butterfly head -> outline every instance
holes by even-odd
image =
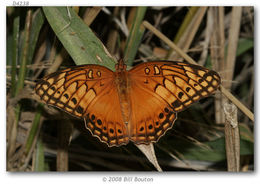
[[[115,65],[116,72],[119,72],[126,71],[127,66],[124,62],[123,59],[118,60],[120,61]]]

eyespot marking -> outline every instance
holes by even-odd
[[[145,74],[147,74],[147,76],[150,72],[150,70],[147,66],[145,69]]]

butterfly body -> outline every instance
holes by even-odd
[[[128,124],[130,112],[129,91],[130,86],[129,85],[130,82],[129,81],[128,73],[126,70],[126,66],[123,62],[122,59],[116,66],[116,71],[114,72],[115,76],[115,85],[116,85],[119,98],[120,106],[123,119],[123,120],[126,125]]]
[[[90,130],[92,134],[110,146],[117,146],[125,144],[132,140],[135,144],[147,144],[158,141],[161,136],[172,127],[177,117],[177,112],[181,111],[200,99],[213,93],[218,87],[220,83],[220,76],[215,72],[199,66],[181,62],[158,61],[142,63],[127,71],[125,63],[121,60],[116,66],[116,71],[114,72],[105,67],[97,65],[89,65],[77,66],[56,72],[45,77],[37,83],[35,91],[45,103],[55,106],[74,116],[85,119],[86,128]]]

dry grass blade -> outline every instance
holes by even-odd
[[[85,13],[83,17],[84,22],[89,26],[94,21],[96,17],[102,9],[102,7],[95,7],[88,9]]]
[[[229,104],[227,98],[222,100],[224,106],[225,120],[225,143],[226,155],[227,159],[228,171],[234,171],[238,172],[240,169],[240,145],[239,130],[237,120],[237,108],[233,104]],[[228,52],[225,65],[227,72],[223,74],[222,78],[228,80],[232,80],[234,71],[237,47],[239,36],[240,27],[242,11],[242,7],[233,7],[231,15],[231,22],[229,30],[228,47]],[[223,82],[223,86],[227,87],[229,91],[231,88],[231,82]]]
[[[240,141],[238,124],[237,119],[237,109],[235,105],[231,103],[232,104],[227,104],[227,102],[224,106],[225,120],[226,118],[225,129],[226,155],[227,159],[228,171],[238,172],[240,169]]]
[[[209,7],[207,13],[207,19],[205,31],[205,37],[203,42],[201,43],[202,47],[202,51],[200,55],[200,58],[198,62],[199,65],[204,66],[205,63],[208,56],[208,50],[211,38],[212,38],[213,34],[212,35],[214,28],[216,28],[213,21],[217,18],[213,15],[212,7]]]
[[[234,7],[232,10],[230,27],[229,29],[228,48],[228,49],[225,66],[226,72],[222,76],[223,79],[227,80],[227,81],[223,82],[223,86],[230,90],[232,83],[233,82],[229,81],[233,79],[234,69],[236,56],[238,40],[239,38],[240,25],[242,12],[242,7]]]
[[[211,7],[208,12],[211,16],[212,13],[212,25],[214,29],[212,31],[210,41],[210,59],[213,65],[214,65],[214,69],[220,72],[224,71],[225,59],[225,38],[224,17],[224,7]],[[223,98],[221,94],[216,94],[215,105],[216,114],[215,112],[216,123],[220,124],[225,122],[224,114],[221,108],[222,106],[222,100]]]
[[[72,130],[73,128],[71,123],[67,122],[65,124],[63,123],[59,123],[58,128],[58,141],[57,158],[56,163],[57,171],[68,171],[69,169],[69,156],[68,152],[71,136]]]
[[[162,170],[159,164],[158,163],[154,150],[154,148],[153,143],[151,143],[147,145],[143,144],[136,145],[145,155],[148,159],[154,166],[157,170],[157,171],[162,172]]]
[[[190,63],[195,64],[197,64],[193,59],[184,52],[178,47],[168,38],[155,28],[149,23],[146,21],[144,21],[143,24],[146,28],[153,32],[155,35],[161,39],[177,52],[180,55],[187,61]],[[220,84],[220,91],[230,100],[245,114],[253,121],[254,121],[254,117],[252,112],[237,99],[228,91],[222,86]]]
[[[233,103],[245,114],[253,121],[254,121],[254,114],[242,103],[234,96],[225,88],[221,85],[220,86],[220,91]]]
[[[109,34],[108,39],[106,43],[107,48],[109,52],[113,55],[115,55],[117,50],[116,46],[118,37],[119,35],[117,29],[118,29],[118,25],[114,24],[114,22],[110,23],[114,25],[114,27],[113,25],[109,31]],[[113,15],[114,17],[118,17],[120,12],[119,9],[120,11],[119,7],[115,7],[115,9],[113,11]]]
[[[203,18],[206,12],[207,8],[208,7],[201,7],[196,13],[188,26],[183,35],[178,42],[178,47],[182,49],[185,52],[187,52],[190,47],[191,44],[198,29],[201,24]],[[172,55],[168,58],[171,60],[175,60],[179,58],[179,57],[180,56]],[[174,52],[173,53],[174,55]]]

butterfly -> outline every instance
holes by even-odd
[[[196,65],[189,64],[185,62],[163,61],[146,62],[137,65],[128,71],[124,62],[121,59],[115,66],[116,70],[115,72],[105,67],[98,65],[82,65],[69,68],[47,75],[36,84],[35,91],[42,101],[48,104],[56,107],[78,118],[84,119],[86,128],[102,142],[106,143],[109,146],[118,146],[127,144],[130,140],[136,144],[147,144],[157,142],[173,125],[177,117],[177,113],[183,110],[193,103],[204,97],[209,96],[217,90],[221,82],[220,76],[215,71]]]

